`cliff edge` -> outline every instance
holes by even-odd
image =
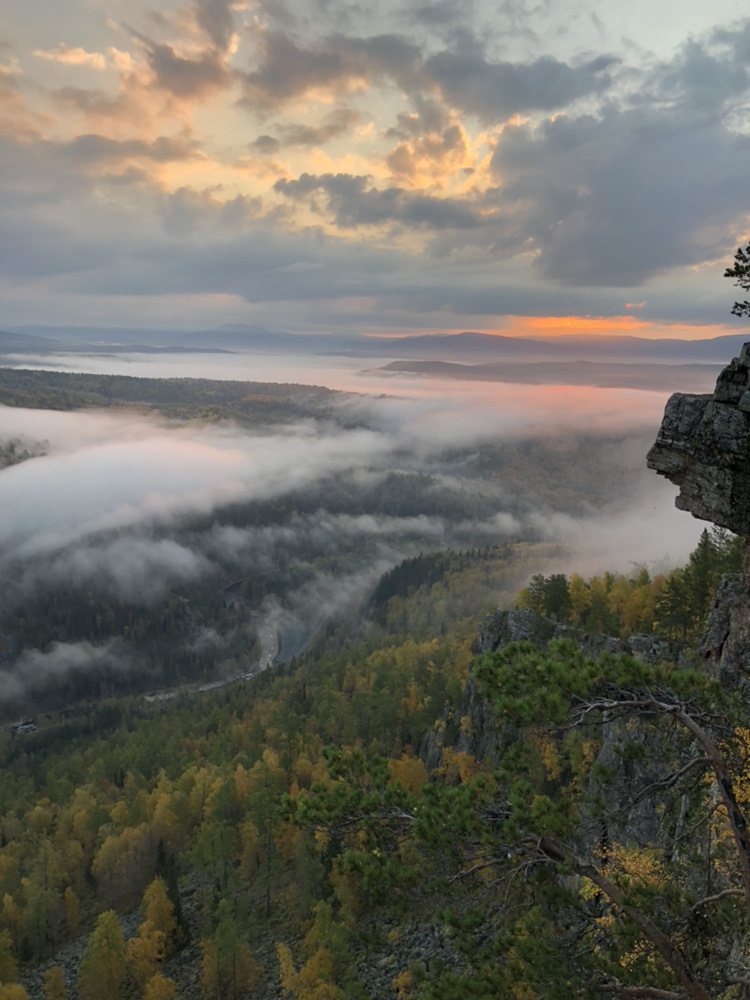
[[[713,395],[694,395],[675,393],[669,399],[657,438],[647,457],[648,466],[681,488],[675,503],[677,507],[746,538],[750,537],[750,343],[746,343],[740,354],[720,373]]]

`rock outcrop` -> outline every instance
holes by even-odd
[[[714,597],[707,621],[706,630],[698,648],[699,655],[708,675],[718,680],[724,685],[731,688],[739,686],[745,688],[750,670],[750,589],[744,575],[725,575]]]
[[[648,466],[681,488],[675,506],[746,538],[750,537],[750,344],[745,344],[739,356],[720,373],[713,396],[676,393],[670,397],[656,441],[647,458]]]
[[[733,532],[742,538],[742,575],[724,577],[711,607],[706,630],[698,651],[707,672],[729,687],[745,683],[750,673],[750,343],[745,343],[741,353],[720,373],[713,396],[677,394],[670,396],[656,441],[647,457],[647,465],[681,488],[675,503],[678,508]]]
[[[493,652],[513,642],[530,641],[543,648],[553,639],[572,639],[586,655],[594,659],[605,653],[615,654],[624,653],[653,664],[674,663],[684,666],[694,666],[694,655],[686,644],[670,640],[663,636],[635,635],[622,639],[600,634],[591,634],[545,617],[529,609],[515,609],[494,611],[479,625],[476,649],[478,654]],[[470,672],[465,688],[463,704],[459,713],[447,710],[439,726],[427,734],[420,749],[420,757],[429,769],[440,767],[443,760],[443,750],[447,747],[457,753],[466,753],[486,763],[494,763],[505,746],[515,738],[515,729],[505,721],[500,727],[492,708],[479,692],[475,679]]]
[[[595,659],[603,653],[626,653],[650,663],[675,662],[682,661],[687,652],[685,644],[672,641],[663,636],[643,635],[633,635],[624,640],[602,634],[590,634],[576,628],[544,617],[529,609],[515,609],[494,611],[478,626],[477,653],[493,652],[512,642],[529,640],[543,647],[552,639],[572,639],[587,656]]]

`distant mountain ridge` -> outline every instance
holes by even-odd
[[[640,362],[630,363],[603,361],[525,361],[510,360],[501,362],[470,364],[440,361],[419,361],[393,362],[374,371],[386,377],[392,375],[420,375],[434,378],[544,385],[586,386],[604,388],[630,388],[646,390],[681,392],[710,392],[721,369],[719,364],[672,364]]]
[[[410,361],[484,362],[516,361],[588,361],[674,364],[705,363],[725,364],[728,357],[737,355],[750,335],[744,333],[696,340],[648,339],[629,336],[598,336],[575,334],[547,338],[506,336],[468,331],[456,334],[418,334],[399,337],[273,332],[261,326],[245,324],[225,324],[214,329],[193,331],[172,331],[117,328],[27,326],[0,333],[0,353],[103,353],[194,351],[238,351],[330,355]]]

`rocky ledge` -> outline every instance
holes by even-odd
[[[740,354],[720,373],[713,395],[691,395],[676,393],[670,397],[656,442],[647,456],[648,466],[681,488],[675,506],[745,537],[750,537],[750,344],[745,344]]]

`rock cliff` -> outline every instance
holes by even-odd
[[[750,343],[745,344],[740,354],[720,374],[713,395],[691,395],[676,393],[670,397],[656,441],[647,457],[648,466],[681,488],[675,506],[746,538],[750,537]]]
[[[656,441],[647,457],[647,465],[681,488],[675,506],[740,535],[743,540],[743,575],[724,578],[711,607],[705,633],[698,650],[707,672],[725,684],[735,686],[750,676],[750,343],[745,343],[741,352],[721,373],[712,396],[675,393],[669,399]]]

